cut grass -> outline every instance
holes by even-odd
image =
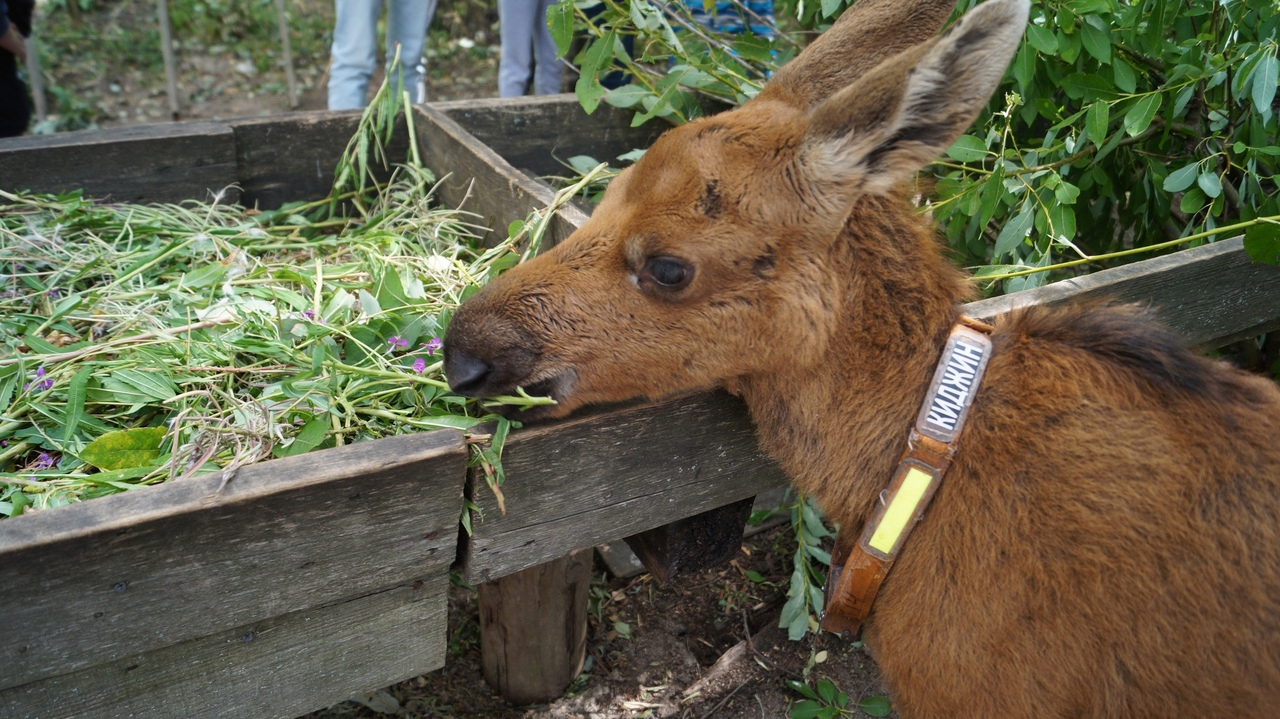
[[[460,211],[439,208],[432,202],[433,177],[414,154],[382,185],[372,179],[403,106],[384,85],[337,169],[332,196],[263,213],[217,202],[170,205],[105,204],[79,196],[0,195],[0,348],[0,517],[207,472],[230,473],[245,464],[378,437],[438,428],[468,429],[486,418],[486,409],[449,392],[442,375],[440,340],[454,308],[481,285],[532,251],[551,211],[540,212],[505,241],[490,249],[477,249],[476,229]],[[503,400],[527,406],[550,401],[521,395]],[[496,464],[498,448],[488,448],[481,463]]]

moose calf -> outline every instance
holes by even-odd
[[[866,524],[899,460],[969,286],[906,198],[904,182],[948,147],[971,123],[997,85],[1026,27],[1028,0],[989,0],[934,37],[951,10],[946,1],[862,0],[741,108],[670,130],[614,181],[590,221],[563,244],[500,277],[459,308],[445,339],[445,370],[452,388],[465,395],[488,396],[523,388],[559,402],[523,415],[561,416],[584,404],[667,395],[722,383],[740,393],[751,409],[761,444],[846,532]],[[1273,383],[1196,355],[1134,308],[1097,306],[1019,311],[996,322],[986,371],[946,474],[880,590],[863,633],[905,717],[1280,717],[1280,392]]]

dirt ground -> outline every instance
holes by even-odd
[[[298,68],[297,75],[300,90],[297,107],[290,110],[288,94],[277,91],[282,81],[266,80],[272,87],[264,91],[262,79],[231,52],[189,54],[181,59],[182,88],[194,86],[206,91],[180,100],[180,121],[227,119],[271,115],[297,111],[325,110],[327,94],[327,68]],[[436,50],[441,55],[428,61],[427,86],[428,101],[437,101],[489,97],[496,96],[497,46],[478,45],[460,46],[455,40]],[[101,127],[169,122],[169,105],[166,91],[154,85],[155,78],[136,71],[123,73],[108,84],[102,107],[109,112],[96,123]],[[383,75],[380,70],[371,81],[371,91],[380,84]]]
[[[785,717],[802,696],[787,685],[787,681],[830,681],[849,697],[849,712],[831,716],[866,717],[856,706],[863,698],[887,695],[878,673],[865,649],[850,639],[830,634],[812,635],[793,643],[777,625],[792,570],[790,558],[795,546],[787,523],[745,539],[740,556],[724,567],[678,577],[663,587],[645,573],[630,579],[611,577],[598,555],[593,579],[585,668],[564,697],[546,705],[513,708],[493,693],[482,677],[476,594],[470,589],[455,586],[450,595],[448,655],[444,668],[370,695],[363,704],[353,701],[310,715],[306,719],[370,718],[391,715],[422,718],[476,716],[504,719],[626,719],[675,717],[686,719],[769,719]]]
[[[160,53],[154,3],[137,0],[94,0],[90,9],[71,19],[64,8],[41,4],[36,13],[37,42],[41,44],[49,119],[32,127],[34,133],[87,128],[173,122]],[[306,18],[290,20],[298,103],[290,107],[282,49],[274,35],[255,43],[210,41],[189,36],[175,23],[174,37],[179,110],[177,121],[239,118],[325,109],[333,9],[332,0],[292,0],[289,7]],[[427,101],[479,98],[496,95],[496,75],[499,52],[496,8],[480,0],[442,0],[432,24],[425,53]],[[383,80],[380,70],[371,81],[371,93]]]

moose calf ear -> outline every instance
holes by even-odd
[[[803,145],[804,158],[815,182],[835,182],[856,193],[884,193],[941,154],[970,126],[1000,81],[1024,33],[1029,11],[1029,0],[988,0],[956,21],[940,38],[899,53],[813,109]]]

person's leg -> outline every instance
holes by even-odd
[[[498,76],[499,93],[500,97],[517,97],[525,94],[532,74],[534,17],[541,4],[532,0],[498,0],[501,43],[501,53]]]
[[[560,93],[563,66],[557,57],[558,51],[547,24],[547,11],[556,0],[537,0],[533,3],[537,8],[534,19],[533,46],[535,58],[535,68],[534,85],[535,95]]]
[[[376,66],[376,27],[382,4],[382,0],[336,0],[336,16],[331,54],[331,64],[328,88],[328,108],[332,110],[352,109],[364,107],[370,77]]]
[[[386,59],[388,67],[394,58],[397,44],[400,46],[400,59],[402,70],[403,88],[410,93],[411,103],[422,103],[426,98],[424,74],[424,51],[427,33],[437,5],[437,0],[389,0],[387,23]]]

